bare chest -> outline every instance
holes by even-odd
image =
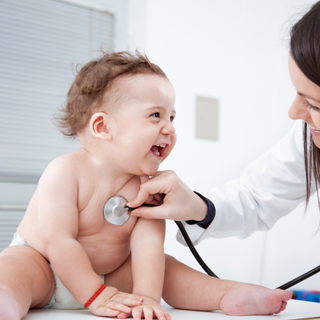
[[[136,218],[130,216],[128,220],[121,226],[115,226],[108,223],[104,217],[103,210],[106,202],[114,195],[120,195],[129,201],[136,196],[137,190],[136,183],[133,181],[121,189],[115,194],[103,185],[98,188],[94,188],[92,194],[89,193],[90,197],[83,198],[83,203],[79,202],[79,229],[77,239],[86,251],[91,262],[96,272],[105,274],[111,272],[124,262],[128,257],[130,253],[130,237],[137,220]],[[84,202],[85,204],[84,209],[80,209]],[[81,189],[79,193],[81,196]]]
[[[109,234],[113,237],[117,235],[125,236],[130,234],[135,223],[135,219],[131,217],[129,218],[128,222],[121,226],[114,227],[107,222],[104,213],[109,212],[106,208],[112,209],[110,206],[110,199],[115,196],[119,196],[128,201],[129,201],[135,197],[139,189],[139,185],[137,183],[137,179],[134,179],[118,190],[115,190],[103,184],[97,185],[92,184],[91,188],[86,185],[83,189],[80,185],[79,188],[79,197],[77,207],[78,205],[79,217],[79,236],[90,236],[94,234]],[[120,204],[126,205],[126,201]]]

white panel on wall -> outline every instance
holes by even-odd
[[[195,137],[198,139],[203,139],[217,141],[218,139],[218,128],[219,120],[218,122],[219,112],[219,103],[218,99],[200,96],[196,96],[196,100],[195,133]]]

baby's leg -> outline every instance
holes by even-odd
[[[292,296],[291,292],[280,290],[273,290],[260,286],[213,278],[188,267],[170,256],[166,256],[166,267],[163,294],[164,300],[170,305],[174,307],[184,309],[208,311],[211,310],[220,310],[229,315],[260,315],[278,313],[284,310],[288,301]]]
[[[20,245],[7,248],[0,253],[0,320],[18,320],[25,316],[30,308],[39,308],[45,306],[50,300],[54,292],[55,285],[52,271],[47,261],[38,252],[31,248]]]

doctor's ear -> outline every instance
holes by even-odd
[[[98,113],[93,114],[90,120],[90,130],[91,134],[95,137],[103,140],[108,141],[112,140],[112,137],[108,121],[108,116],[106,113],[102,112],[98,112]]]

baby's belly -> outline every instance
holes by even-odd
[[[77,239],[81,243],[88,256],[94,270],[97,274],[108,274],[112,272],[121,266],[128,258],[130,254],[130,239],[124,241],[122,240],[118,242],[114,239],[101,239],[97,237],[97,239],[92,239],[95,237],[91,237],[90,241],[87,239]]]

